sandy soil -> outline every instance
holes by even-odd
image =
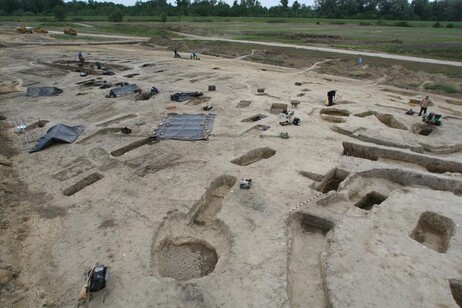
[[[199,61],[172,58],[172,52],[136,45],[2,47],[0,79],[10,87],[55,86],[65,90],[60,96],[32,98],[19,91],[1,95],[0,114],[7,118],[0,121],[0,307],[75,307],[85,273],[97,260],[111,267],[105,303],[102,294],[94,294],[90,307],[454,307],[460,302],[461,283],[462,164],[461,105],[455,100],[433,94],[431,111],[443,114],[443,126],[426,126],[417,115],[408,117],[409,97],[426,92],[409,92],[376,83],[376,79],[360,80],[321,74],[315,69],[295,69],[201,55]],[[198,114],[204,105],[212,105],[216,120],[208,141],[145,141],[170,112]],[[147,92],[154,84],[161,92],[148,100],[136,100],[133,95],[115,99],[105,97],[110,90],[76,83],[100,76],[108,82],[131,81]],[[27,153],[36,140],[57,123],[87,127],[74,144],[56,144],[36,154]],[[83,78],[76,72],[41,63],[75,61],[80,50],[88,61],[120,65],[113,76],[90,75]],[[290,104],[291,100],[300,100],[294,114],[301,119],[301,126],[279,126],[279,115],[270,113],[273,103]],[[170,102],[171,93],[200,90],[211,99],[198,104]],[[21,118],[29,125],[26,143],[23,134],[16,134],[14,120]],[[338,89],[335,107],[324,106],[327,90]],[[238,188],[241,178],[252,178],[252,187],[248,190]],[[256,122],[241,122],[259,113],[267,116]],[[121,127],[132,128],[132,134],[121,134]],[[44,128],[33,124],[39,120],[48,120]],[[271,126],[268,130],[252,129],[257,125]],[[280,132],[288,132],[290,139],[280,139]],[[207,91],[209,85],[216,85],[216,91]],[[139,73],[131,79],[122,76]],[[256,91],[264,87],[264,96]]]

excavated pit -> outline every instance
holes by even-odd
[[[117,157],[122,155],[128,152],[136,149],[144,145],[148,144],[152,144],[159,141],[153,140],[151,139],[153,138],[147,138],[140,140],[136,141],[118,149],[111,152],[111,155]]]
[[[243,132],[242,135],[244,135],[253,132],[259,132],[266,131],[270,129],[270,126],[266,125],[256,125]]]
[[[274,103],[271,105],[270,112],[272,114],[279,114],[288,109],[288,104],[278,103]]]
[[[242,122],[256,122],[267,117],[266,115],[262,114],[259,114],[252,116],[241,121]]]
[[[252,102],[251,100],[241,100],[237,105],[236,107],[239,108],[244,108],[249,106]]]
[[[157,269],[160,276],[165,277],[172,278],[179,281],[186,281],[199,278],[206,276],[214,271],[218,258],[216,251],[211,245],[204,241],[188,238],[187,239],[173,240],[166,239],[161,244],[158,252]]]
[[[348,177],[349,173],[345,171],[338,169],[333,169],[328,173],[317,187],[316,189],[321,192],[326,193],[330,191],[337,191],[341,182],[342,182]]]
[[[428,127],[426,127],[419,131],[418,135],[419,133],[419,135],[428,136],[434,131],[434,128]]]
[[[307,302],[309,307],[327,307],[327,302],[325,292],[325,282],[322,273],[322,253],[326,251],[328,247],[327,234],[334,226],[332,222],[323,218],[304,213],[294,213],[290,218],[288,225],[288,241],[287,246],[288,250],[287,269],[287,291],[290,303],[290,307],[307,307]]]
[[[391,128],[403,130],[407,130],[407,129],[406,125],[405,125],[396,119],[393,115],[389,114],[384,114],[373,111],[367,111],[361,113],[355,114],[355,116],[360,117],[366,117],[374,115],[379,121],[388,127]]]
[[[191,211],[190,220],[193,224],[201,226],[203,225],[210,224],[214,220],[221,209],[223,200],[229,192],[236,182],[236,178],[232,176],[226,175],[222,175],[213,181],[208,188],[205,193],[193,207]]]
[[[455,301],[459,307],[462,307],[462,280],[458,279],[450,279],[449,281],[451,292]]]
[[[349,111],[344,109],[330,108],[323,108],[325,109],[321,109],[320,114],[334,116],[347,117],[352,113]]]
[[[416,134],[424,136],[428,136],[434,132],[436,128],[434,126],[426,124],[416,124],[412,127],[412,131]]]
[[[441,253],[445,253],[449,246],[449,242],[454,232],[454,223],[451,219],[433,212],[426,211],[421,215],[417,224],[415,228],[410,235],[412,239],[413,239],[429,248]]]
[[[231,163],[241,166],[247,166],[251,164],[255,163],[263,159],[267,159],[275,155],[276,151],[268,147],[263,147],[265,148],[258,148],[251,151],[243,155],[242,156],[231,161]]]
[[[71,196],[88,186],[89,186],[100,180],[105,177],[102,175],[97,173],[93,173],[74,184],[63,191],[64,196]]]
[[[384,195],[374,191],[372,191],[364,196],[363,198],[353,205],[361,209],[368,211],[372,209],[375,205],[379,205],[380,204],[388,198]]]

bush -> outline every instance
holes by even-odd
[[[124,18],[123,12],[119,9],[116,9],[109,15],[108,20],[111,22],[122,22]]]
[[[451,23],[450,23],[446,25],[446,28],[454,28],[454,25]]]
[[[406,21],[397,21],[399,22],[395,22],[394,25],[394,26],[399,27],[413,27]]]
[[[449,94],[453,94],[459,92],[456,88],[450,85],[444,84],[426,84],[424,87],[425,89],[430,90],[434,90],[444,92]]]
[[[73,17],[71,20],[71,21],[76,22],[80,22],[84,21],[84,19],[80,17]]]
[[[24,14],[24,16],[35,16],[35,14],[34,13],[30,11],[26,11]]]
[[[387,26],[387,24],[384,20],[380,19],[376,21],[375,24],[377,26]]]
[[[439,21],[435,22],[432,26],[434,28],[440,28],[441,26],[440,22]]]
[[[64,21],[66,17],[66,11],[64,7],[65,6],[59,5],[57,7],[56,5],[54,9],[53,10],[53,14],[56,20],[59,21]]]
[[[287,21],[283,19],[274,19],[270,20],[267,20],[266,23],[286,23]]]
[[[369,22],[360,21],[359,24],[359,26],[371,26],[371,23]]]
[[[21,9],[19,9],[14,11],[10,14],[13,16],[23,16],[25,12]]]
[[[337,25],[343,25],[346,23],[342,21],[331,21],[330,24]]]
[[[161,20],[163,23],[167,22],[167,16],[163,11],[160,16]]]

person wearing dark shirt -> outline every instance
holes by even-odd
[[[328,106],[332,106],[333,104],[333,100],[336,94],[336,90],[332,90],[328,92],[327,91],[328,101]]]

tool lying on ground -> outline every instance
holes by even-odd
[[[240,184],[240,188],[243,189],[250,189],[252,181],[252,179],[243,179],[245,178],[241,179]]]
[[[90,295],[99,291],[104,290],[103,299],[103,304],[106,296],[106,285],[108,280],[109,268],[103,264],[96,262],[94,267],[89,271],[85,275],[86,281],[80,292],[79,296],[79,300],[78,307],[84,302],[85,307],[89,307]]]

